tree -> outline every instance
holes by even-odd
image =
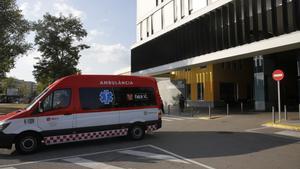
[[[1,85],[3,93],[4,94],[6,94],[7,90],[7,89],[12,88],[17,88],[17,80],[15,78],[9,77],[10,78],[5,78],[2,80],[1,81],[2,87]]]
[[[57,79],[69,75],[74,74],[81,71],[77,67],[79,60],[81,56],[79,52],[90,47],[84,44],[78,44],[82,39],[87,36],[87,33],[79,19],[71,15],[67,17],[60,15],[59,17],[53,16],[48,13],[44,15],[42,20],[40,20],[34,24],[34,29],[36,32],[35,43],[38,47],[38,49],[42,54],[41,58],[38,58],[38,64],[34,65],[34,69],[33,73],[37,82],[44,87],[53,82]]]
[[[0,78],[3,78],[7,72],[9,72],[14,66],[16,58],[21,55],[26,53],[30,49],[31,45],[25,41],[25,37],[26,33],[30,30],[30,25],[28,21],[23,18],[23,16],[17,6],[15,0],[1,0],[0,3]]]

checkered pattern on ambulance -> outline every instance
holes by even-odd
[[[126,136],[128,132],[128,130],[126,127],[125,129],[107,130],[106,131],[92,132],[85,133],[73,134],[66,135],[56,136],[45,137],[44,141],[46,145],[50,145],[64,143],[80,141],[93,140],[105,138],[108,138],[122,136]]]

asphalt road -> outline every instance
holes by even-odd
[[[0,149],[0,169],[14,169],[45,168],[49,169],[81,168],[85,169],[90,168],[94,169],[98,168],[113,169],[153,169],[164,168],[173,169],[186,168],[191,169],[195,168],[220,169],[262,169],[300,169],[300,138],[297,138],[297,133],[290,134],[289,131],[261,127],[260,124],[269,120],[269,114],[257,114],[253,115],[237,115],[210,120],[201,120],[196,118],[180,117],[163,117],[163,128],[153,134],[146,136],[144,140],[138,141],[132,141],[126,138],[119,138],[102,140],[68,144],[45,147],[38,153],[31,155],[19,155],[13,150],[8,150]],[[289,132],[290,137],[284,134]]]

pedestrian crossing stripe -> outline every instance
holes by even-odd
[[[39,164],[51,161],[56,161],[60,160],[70,164],[71,165],[75,165],[91,169],[124,169],[124,168],[110,164],[115,161],[109,161],[104,163],[87,159],[85,158],[88,156],[92,156],[109,153],[114,153],[112,152],[118,153],[151,159],[153,160],[154,159],[160,161],[165,161],[181,163],[185,165],[195,165],[200,166],[207,169],[216,169],[205,164],[184,157],[166,150],[156,146],[152,145],[142,145],[140,146],[130,147],[126,148],[111,150],[96,152],[76,155],[65,157],[60,157],[35,161],[31,161],[13,164],[7,165],[0,165],[0,169],[17,169],[16,166],[20,166],[21,169],[23,165],[28,165]],[[133,150],[135,149],[142,148],[146,148],[144,147],[152,148],[162,153],[155,153],[147,151],[143,151]]]
[[[125,151],[121,151],[118,153],[127,154],[129,155],[141,157],[154,159],[159,160],[163,160],[172,162],[176,162],[180,163],[189,164],[189,162],[182,160],[170,155],[160,154],[153,153],[147,152],[138,151],[132,150],[123,150]]]
[[[99,162],[93,161],[78,157],[76,157],[72,158],[64,159],[62,160],[79,166],[80,166],[92,169],[124,169],[116,166],[109,165],[101,162]]]

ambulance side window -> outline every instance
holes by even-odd
[[[104,108],[110,108],[114,107],[115,101],[115,97],[114,92],[112,88],[80,88],[79,91],[81,108],[84,110],[96,110]]]
[[[43,112],[49,111],[51,110],[65,108],[69,106],[70,102],[71,94],[71,90],[69,89],[60,89],[51,93],[50,95],[46,97],[42,103],[42,106]]]
[[[70,89],[63,89],[61,90],[56,90],[53,94],[53,109],[57,109],[64,108],[68,107],[70,102],[70,97],[71,93]]]
[[[52,97],[53,99],[53,94],[51,93],[50,95],[46,97],[44,101],[43,100],[42,105],[43,111],[48,111],[52,109],[52,99],[53,101]]]
[[[141,87],[129,88],[125,87],[123,88],[116,88],[114,89],[115,93],[115,107],[131,107],[148,106],[152,106],[156,105],[156,102],[154,93],[154,89],[149,87]]]

